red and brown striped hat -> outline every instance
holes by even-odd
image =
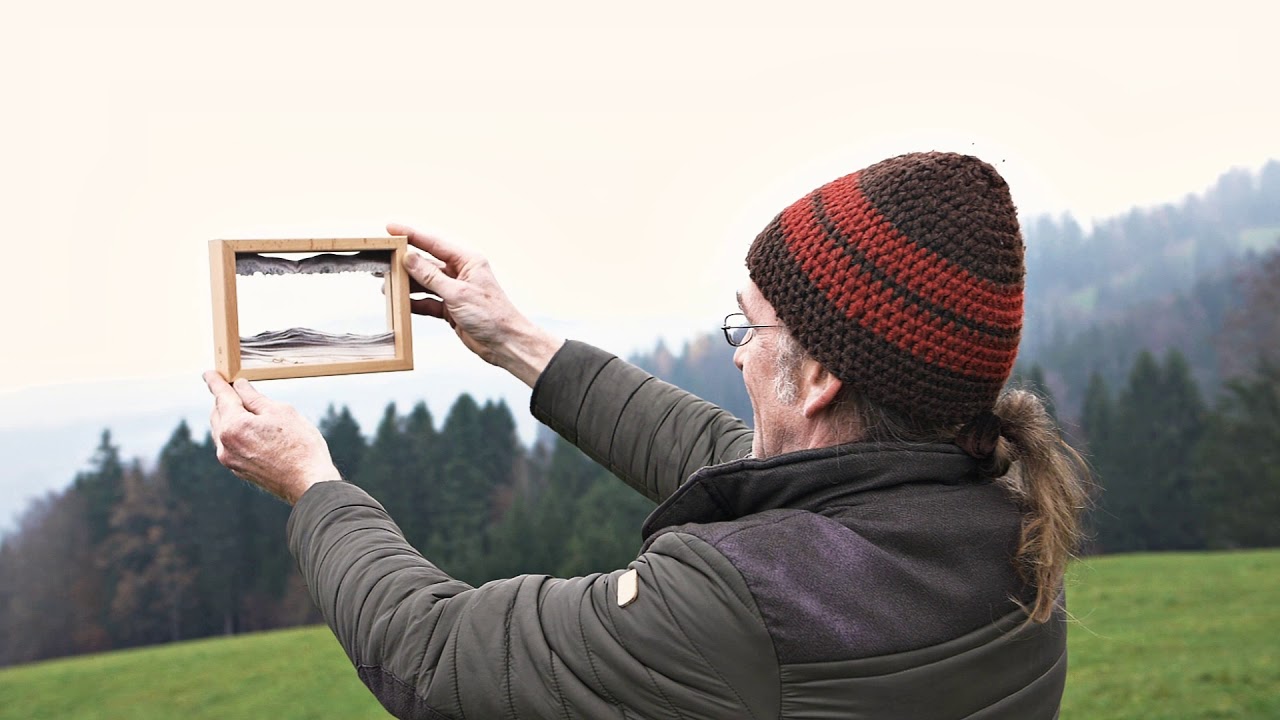
[[[920,421],[938,425],[966,422],[992,407],[1016,359],[1023,312],[1024,247],[1008,186],[992,166],[976,158],[952,153],[931,152],[902,155],[878,163],[818,188],[780,213],[753,242],[746,261],[752,279],[803,348],[832,373],[873,402]]]

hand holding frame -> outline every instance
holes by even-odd
[[[333,463],[325,440],[316,427],[307,421],[291,406],[271,400],[254,389],[247,380],[241,379],[230,385],[215,371],[207,371],[203,377],[216,402],[210,417],[212,437],[216,446],[218,460],[235,474],[292,505],[315,483],[342,479]]]
[[[564,341],[539,327],[518,311],[501,288],[485,258],[460,247],[401,225],[391,224],[386,227],[390,234],[407,236],[410,244],[427,254],[409,253],[405,265],[411,280],[411,290],[427,292],[437,297],[413,300],[411,306],[413,313],[447,320],[467,348],[489,363],[503,368],[531,387]]]

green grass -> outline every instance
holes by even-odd
[[[1280,718],[1280,550],[1225,553],[1156,554],[1108,557],[1082,561],[1075,566],[1068,589],[1068,605],[1078,621],[1069,632],[1070,667],[1062,717],[1095,720],[1142,718],[1146,720],[1204,718]]]
[[[1078,620],[1070,629],[1070,670],[1062,716],[1064,720],[1280,718],[1280,550],[1274,551],[1116,556],[1083,561],[1074,566],[1068,592],[1070,608]],[[360,682],[327,628],[319,627],[207,640],[40,663],[0,670],[0,719],[201,718],[387,718]]]
[[[334,637],[326,627],[312,627],[190,642],[45,662],[0,670],[0,718],[9,719],[191,719],[257,719],[286,720],[310,718],[385,719],[389,717],[363,685]]]

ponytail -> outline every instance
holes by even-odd
[[[1015,559],[1022,578],[1036,589],[1034,602],[1024,608],[1032,622],[1044,623],[1052,615],[1064,578],[1066,567],[1081,539],[1081,517],[1089,497],[1089,473],[1084,459],[1064,441],[1039,397],[1025,389],[1005,390],[998,399],[992,414],[998,419],[999,429],[990,458],[984,467],[1023,509],[1021,536]],[[962,443],[966,432],[962,429],[956,443]]]

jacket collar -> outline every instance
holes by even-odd
[[[795,452],[764,459],[749,458],[701,468],[650,514],[641,530],[646,541],[663,528],[690,523],[726,522],[764,511],[781,508],[814,510],[832,504],[859,504],[858,495],[867,491],[918,482],[955,484],[979,482],[976,461],[952,444],[855,443]]]

